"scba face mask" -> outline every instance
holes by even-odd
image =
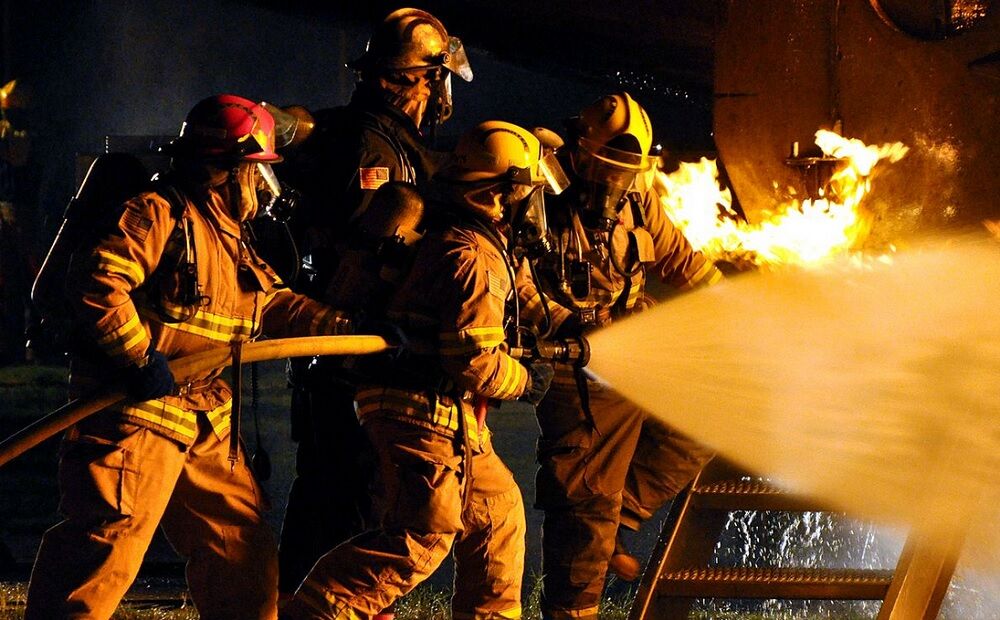
[[[259,174],[256,182],[255,199],[257,206],[255,217],[263,216],[279,223],[287,223],[295,209],[298,199],[298,192],[291,188],[279,182],[271,166],[266,163],[257,163],[256,167]]]
[[[517,204],[514,211],[515,216],[512,225],[514,236],[514,245],[531,258],[538,258],[552,251],[552,244],[548,229],[544,198],[545,192],[541,186],[530,187],[530,193]]]
[[[625,194],[636,186],[636,179],[643,173],[651,169],[656,161],[656,155],[645,155],[622,150],[581,138],[573,162],[576,173],[584,182],[581,188],[581,209],[590,221],[590,226],[603,230],[610,230],[614,225],[624,204]]]

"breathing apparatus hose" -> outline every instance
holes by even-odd
[[[116,384],[104,388],[91,395],[73,400],[7,438],[0,445],[0,467],[47,439],[89,416],[126,399],[125,387]],[[319,336],[266,340],[248,343],[242,347],[241,363],[296,357],[320,355],[362,355],[383,352],[396,346],[380,336],[366,335],[342,335],[338,336]],[[178,383],[201,377],[213,370],[228,367],[232,362],[233,351],[227,346],[196,353],[170,361],[169,366]]]
[[[611,264],[615,270],[620,275],[626,278],[631,278],[638,274],[642,270],[643,264],[637,260],[635,266],[631,269],[626,269],[619,261],[614,249],[614,228],[608,234],[608,252]],[[615,228],[621,225],[616,224]]]

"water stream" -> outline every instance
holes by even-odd
[[[629,398],[752,471],[765,474],[793,490],[814,496],[856,517],[883,524],[899,533],[918,527],[934,542],[964,532],[968,536],[953,591],[975,591],[974,600],[948,604],[955,619],[1000,617],[1000,346],[1000,243],[970,236],[917,243],[883,261],[847,259],[820,269],[738,275],[717,286],[678,297],[593,335],[591,370]],[[832,529],[806,524],[804,532],[828,538]],[[863,531],[854,544],[876,546]],[[884,562],[884,553],[872,553],[871,563]],[[972,608],[985,609],[986,615],[973,615]]]

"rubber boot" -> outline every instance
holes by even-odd
[[[608,564],[608,569],[620,579],[627,582],[633,581],[640,576],[642,568],[638,558],[632,555],[625,546],[622,539],[621,530],[616,534],[615,548]]]

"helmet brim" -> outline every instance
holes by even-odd
[[[282,161],[283,157],[277,153],[269,154],[262,151],[242,153],[235,153],[218,149],[208,149],[202,148],[183,137],[179,137],[156,147],[156,152],[172,157],[213,162],[249,161],[263,163],[276,163]]]

